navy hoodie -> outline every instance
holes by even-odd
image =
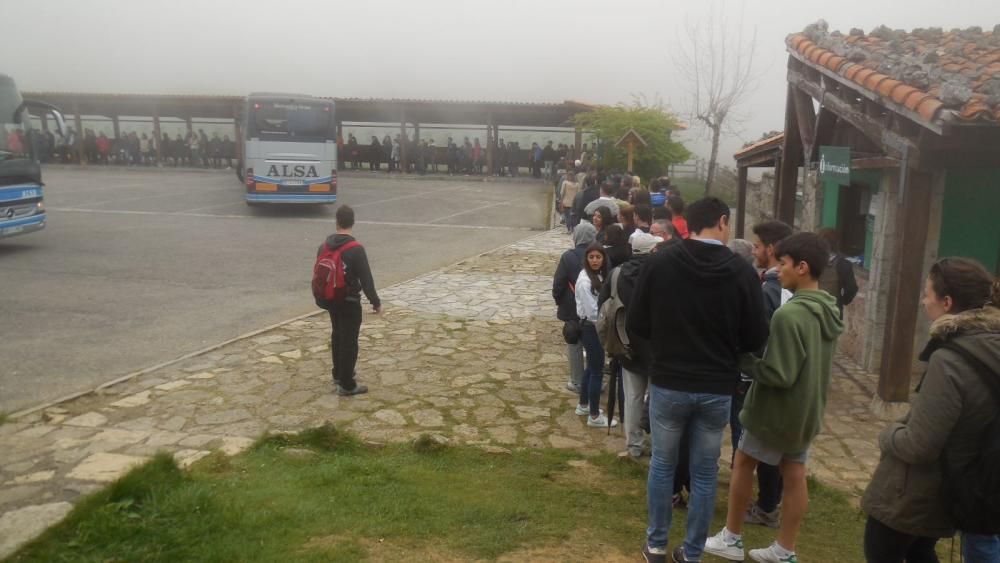
[[[740,353],[756,351],[766,342],[768,332],[759,277],[753,267],[725,246],[690,239],[666,247],[651,256],[642,267],[627,314],[627,330],[649,340],[651,352],[650,376],[654,385],[678,391],[730,395],[735,392],[740,376],[737,358]]]

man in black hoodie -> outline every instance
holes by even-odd
[[[332,325],[331,346],[333,365],[332,374],[338,396],[348,396],[362,394],[368,391],[367,386],[358,384],[355,379],[355,369],[358,353],[358,339],[362,318],[361,295],[362,291],[371,303],[376,314],[381,313],[381,303],[376,291],[371,271],[364,248],[359,245],[343,252],[340,257],[344,265],[344,276],[349,289],[346,298],[342,301],[332,303],[328,309]],[[318,250],[317,255],[323,251],[324,246],[335,249],[355,240],[351,232],[356,219],[353,209],[345,204],[336,209],[336,233],[328,237]]]
[[[647,561],[665,562],[667,542],[671,521],[671,495],[681,439],[686,430],[690,437],[691,492],[685,541],[672,552],[673,562],[700,561],[714,509],[718,467],[723,432],[729,421],[732,396],[739,382],[738,353],[756,351],[766,342],[767,332],[759,279],[753,267],[726,247],[730,234],[730,208],[717,198],[705,198],[691,205],[686,214],[691,238],[665,247],[650,257],[642,267],[627,314],[627,330],[649,340],[651,348],[650,418],[652,435],[652,454],[648,482],[649,527],[643,553]]]

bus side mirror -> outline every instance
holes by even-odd
[[[66,137],[68,130],[64,116],[58,108],[50,104],[44,102],[25,100],[15,113],[15,119],[19,120],[20,113],[22,109],[34,110],[37,113],[46,113],[52,116],[56,123],[56,130],[61,137]]]

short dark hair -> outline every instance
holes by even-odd
[[[713,197],[705,197],[695,202],[688,207],[686,216],[689,232],[693,234],[697,234],[705,229],[714,227],[719,222],[722,217],[730,217],[731,213],[729,206],[720,199]]]
[[[807,232],[800,232],[787,237],[778,242],[775,252],[777,258],[788,256],[796,264],[804,262],[809,266],[810,278],[819,279],[828,261],[830,249],[825,240],[815,233]]]
[[[668,220],[672,220],[672,214],[668,208],[662,206],[658,206],[653,209],[652,215],[654,220],[658,220],[663,219]]]
[[[630,189],[631,201],[634,205],[644,204],[651,207],[651,196],[650,192],[641,188],[634,188],[636,187]]]
[[[608,226],[605,232],[605,244],[608,246],[624,245],[628,242],[623,229],[621,225],[616,223]]]
[[[605,194],[609,196],[616,191],[615,186],[610,182],[606,181],[601,183],[600,187],[600,191]]]
[[[778,243],[782,240],[792,235],[793,231],[791,227],[783,222],[775,220],[772,220],[754,225],[752,231],[761,241],[765,245],[774,245]]]
[[[640,203],[635,206],[635,215],[637,219],[648,225],[652,223],[652,209],[650,205],[644,203]]]
[[[684,200],[679,196],[675,195],[671,195],[666,198],[667,207],[668,206],[672,212],[678,215],[683,215],[685,207]]]
[[[345,229],[349,229],[353,227],[355,222],[355,214],[353,209],[347,205],[340,205],[336,212],[336,223],[339,228]]]

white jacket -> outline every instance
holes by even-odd
[[[596,322],[598,314],[597,296],[591,292],[592,286],[590,279],[585,268],[580,273],[577,280],[575,288],[576,309],[578,317],[582,320],[587,320],[591,322]]]

